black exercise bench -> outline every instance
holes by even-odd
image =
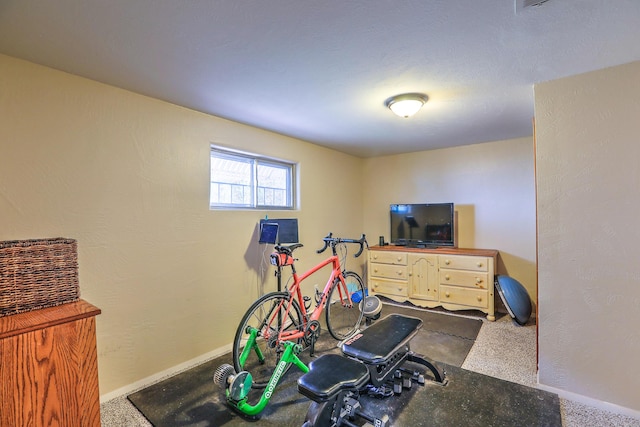
[[[400,394],[403,387],[410,388],[412,379],[424,385],[424,375],[401,367],[407,361],[418,363],[429,369],[435,382],[441,384],[445,384],[445,372],[424,356],[411,352],[409,343],[422,326],[422,319],[396,314],[390,314],[363,331],[358,333],[343,343],[341,347],[344,356],[335,354],[325,354],[309,363],[309,372],[298,379],[298,391],[313,401],[309,409],[304,427],[315,427],[333,425],[358,426],[348,421],[358,415],[378,427],[385,427],[389,421],[387,415],[377,418],[360,411],[359,393],[368,387],[378,390],[385,387],[385,383],[393,381],[393,393]],[[404,373],[410,373],[410,378],[405,377]]]

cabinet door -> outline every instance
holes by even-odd
[[[64,426],[78,426],[87,427],[100,426],[100,413],[95,329],[95,321],[92,317],[57,325],[13,336],[0,340],[0,426],[25,426],[29,425]]]
[[[437,255],[423,254],[409,254],[408,259],[410,280],[409,278],[409,286],[410,296],[417,299],[437,301],[439,297],[438,292],[439,285],[438,274],[438,260]]]

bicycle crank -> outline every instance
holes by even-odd
[[[305,337],[304,337],[306,345],[310,348],[310,356],[314,356],[315,344],[319,337],[321,330],[321,326],[318,320],[314,320],[309,322],[306,328],[305,333]]]

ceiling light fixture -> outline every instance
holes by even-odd
[[[410,117],[417,113],[427,101],[428,99],[427,95],[419,93],[407,93],[405,94],[397,95],[390,98],[385,101],[385,104],[392,112],[401,117],[406,118]]]

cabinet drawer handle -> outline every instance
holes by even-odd
[[[445,292],[445,297],[448,297],[446,298],[450,297],[450,293],[449,292]]]
[[[397,257],[397,261],[399,262],[402,261],[402,257],[398,256],[400,257]]]
[[[373,259],[378,259],[378,255],[376,253],[374,256],[373,254]]]
[[[446,275],[445,276],[445,280],[448,280],[446,281],[450,280],[450,276],[448,274]]]
[[[450,260],[446,259],[448,260],[445,260],[445,265],[449,265],[450,264]]]
[[[374,272],[377,273],[378,271],[378,269],[376,268],[374,268]]]
[[[397,275],[402,276],[403,274],[403,272],[401,271],[397,271]]]
[[[480,277],[476,277],[476,284],[480,284],[482,283],[482,279]]]
[[[481,296],[477,296],[477,301],[480,302],[482,301],[482,297]]]
[[[477,262],[477,267],[482,267],[483,265],[483,263],[481,262]]]

